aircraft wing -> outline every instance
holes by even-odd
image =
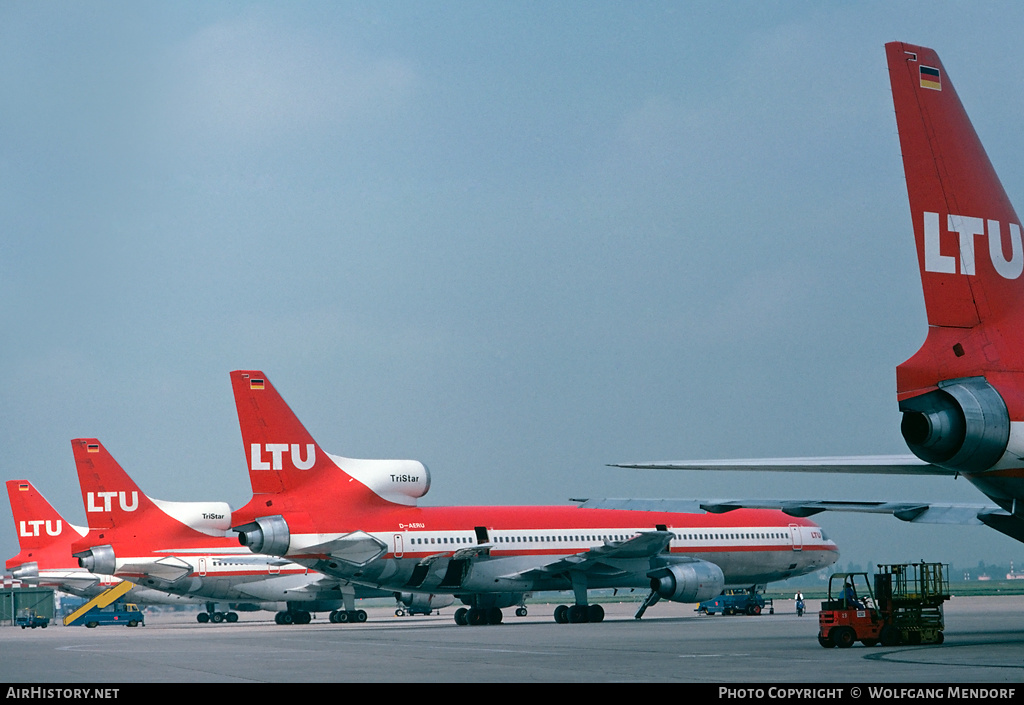
[[[804,517],[827,511],[891,514],[901,520],[915,523],[985,525],[1024,542],[1024,519],[994,504],[975,504],[915,502],[731,499],[722,500],[674,499],[596,499],[584,501],[580,507],[692,512],[702,510],[713,513],[722,513],[742,508],[778,509],[791,516]],[[608,466],[637,469],[768,471],[831,473],[928,475],[957,476],[959,472],[925,462],[912,455],[875,455],[871,456],[838,456],[762,459],[684,461],[665,461],[613,464]]]
[[[914,502],[897,502],[809,500],[760,500],[639,499],[588,499],[583,501],[580,508],[619,509],[645,511],[692,512],[695,507],[711,513],[722,513],[743,508],[778,509],[791,516],[804,517],[827,511],[891,514],[901,520],[913,523],[974,525],[985,525],[1024,543],[1024,519],[993,504],[974,504]]]
[[[589,499],[580,504],[581,508],[617,509],[645,511],[684,512],[692,513],[695,507],[710,513],[723,513],[743,508],[764,509],[777,509],[793,517],[807,517],[827,511],[890,514],[901,520],[913,523],[987,525],[992,517],[1011,517],[1010,513],[993,504],[943,504],[920,502],[844,501],[823,500],[757,499],[732,500],[728,499],[638,499]]]
[[[608,466],[634,469],[705,470],[762,471],[815,472],[879,474],[934,475],[956,476],[958,472],[928,463],[912,455],[876,455],[872,456],[843,456],[723,460],[661,461],[638,463],[616,463]]]
[[[665,551],[673,537],[672,532],[664,531],[645,532],[625,541],[606,542],[589,550],[560,558],[542,566],[501,577],[512,578],[539,578],[550,577],[572,571],[578,571],[609,576],[625,572],[614,564],[615,559],[632,559],[653,557]]]

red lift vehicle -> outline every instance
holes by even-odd
[[[915,564],[878,565],[878,572],[873,575],[874,591],[866,573],[838,573],[830,576],[828,598],[823,602],[819,616],[819,644],[825,648],[848,648],[858,641],[869,647],[879,643],[885,646],[928,644],[942,644],[944,624],[942,603],[950,598],[947,574],[948,565],[922,562]]]

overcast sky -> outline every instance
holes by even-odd
[[[0,2],[0,456],[3,479],[29,479],[72,522],[85,524],[69,440],[97,436],[150,496],[170,500],[222,500],[241,507],[250,493],[228,374],[238,368],[263,369],[326,451],[351,457],[419,459],[431,468],[432,488],[422,504],[563,504],[571,497],[772,497],[985,501],[965,480],[682,473],[607,469],[606,462],[903,452],[893,370],[923,343],[926,325],[883,45],[897,39],[936,48],[1013,200],[1024,190],[1023,83],[1019,77],[1024,6],[1018,3],[646,2]],[[818,515],[848,561],[1024,562],[1022,545],[983,527],[920,527],[877,516]],[[0,506],[0,554],[18,553],[8,505]]]

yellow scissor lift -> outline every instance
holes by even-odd
[[[71,613],[63,619],[63,624],[66,626],[70,625],[80,618],[94,607],[103,608],[114,602],[133,588],[134,584],[128,581],[123,581],[97,596]]]

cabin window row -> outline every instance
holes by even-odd
[[[601,541],[605,540],[624,541],[637,535],[601,534],[603,535],[542,536],[494,536],[494,543],[524,543]],[[778,532],[742,532],[740,533],[698,533],[674,534],[676,539],[682,541],[721,540],[762,540],[783,539],[788,538],[786,534]],[[472,544],[472,539],[468,537],[423,537],[410,539],[412,545],[445,544]]]
[[[789,538],[786,534],[778,532],[743,532],[741,533],[688,534],[675,534],[676,540],[759,540],[782,539]]]

